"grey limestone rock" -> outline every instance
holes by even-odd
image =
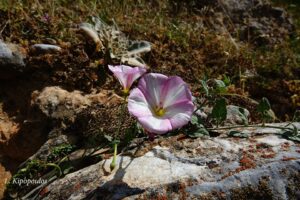
[[[299,199],[300,167],[300,145],[294,142],[280,137],[277,129],[267,128],[258,128],[248,127],[241,130],[249,133],[250,138],[229,138],[224,130],[219,137],[206,139],[202,138],[179,140],[174,136],[168,139],[162,138],[165,142],[158,142],[154,147],[147,150],[142,154],[134,154],[118,155],[117,160],[117,167],[112,172],[110,168],[111,158],[79,170],[49,184],[46,189],[47,193],[39,196],[40,199],[162,199],[248,199]],[[287,124],[270,124],[274,126],[284,126]],[[300,123],[294,123],[295,126],[300,127]]]
[[[17,45],[13,44],[7,44],[0,40],[0,78],[4,79],[12,77],[16,75],[16,73],[21,72],[24,70],[25,67],[24,56],[25,58],[24,54],[21,53],[20,49]]]

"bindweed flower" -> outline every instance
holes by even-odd
[[[108,68],[109,66],[110,71],[112,71],[114,75],[119,81],[122,86],[123,86],[123,90],[124,94],[128,95],[131,86],[135,80],[136,80],[140,77],[145,73],[146,73],[146,69],[141,67],[133,67],[135,68],[125,65],[121,65],[113,66],[109,65]]]
[[[169,131],[182,127],[190,121],[194,108],[191,93],[186,83],[178,76],[174,76],[168,77],[164,75],[156,73],[148,73],[139,80],[138,87],[131,91],[128,100],[128,108],[130,113],[136,117],[139,122],[148,132],[158,134],[163,134]]]

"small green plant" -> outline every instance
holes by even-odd
[[[71,153],[76,147],[74,145],[68,144],[62,144],[62,145],[54,147],[52,150],[51,154],[47,157],[47,161],[50,162],[56,161],[56,160],[65,156]]]
[[[259,103],[257,109],[257,111],[261,114],[263,125],[268,121],[273,120],[276,118],[274,113],[271,108],[271,106],[268,99],[264,97],[263,97]]]
[[[205,136],[209,136],[209,132],[206,129],[203,124],[203,122],[200,118],[200,117],[195,114],[193,114],[190,122],[191,126],[189,128],[185,128],[184,130],[185,134],[192,138],[196,138]]]

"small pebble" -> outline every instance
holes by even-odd
[[[32,51],[37,54],[44,54],[61,52],[62,48],[56,45],[46,44],[35,44],[31,46],[31,51]]]

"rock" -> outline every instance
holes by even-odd
[[[0,163],[0,199],[3,199],[3,196],[6,183],[8,183],[9,179],[10,181],[11,176],[11,172],[7,171]]]
[[[0,145],[6,142],[14,135],[18,132],[20,128],[18,123],[14,122],[8,115],[7,113],[3,111],[3,105],[4,104],[0,103]]]
[[[248,7],[244,7],[240,10],[231,10],[230,14],[232,18],[240,17],[241,21],[236,23],[236,28],[241,31],[240,35],[240,39],[249,41],[257,45],[271,44],[275,44],[280,42],[291,35],[294,30],[294,26],[284,10],[280,8],[274,8],[269,4],[262,1],[256,1],[252,2],[248,1]],[[229,6],[226,8],[230,10]]]
[[[102,104],[108,106],[108,107],[113,106],[120,105],[124,100],[124,99],[113,92],[109,90],[101,90],[101,92],[95,94],[91,94],[87,95],[87,98],[95,104]]]
[[[250,116],[250,112],[247,109],[239,107],[239,106],[232,105],[228,105],[227,107],[226,105],[227,113],[226,120],[224,121],[225,125],[236,125],[240,124],[242,125],[246,123],[247,124]],[[212,108],[210,107],[204,107],[200,109],[202,110],[198,110],[195,114],[203,120],[206,120],[209,114],[211,114],[212,110]]]
[[[104,48],[104,46],[101,41],[97,32],[94,26],[88,23],[81,23],[79,26],[79,32],[83,34],[87,39],[93,41],[96,46],[95,52],[96,51],[103,50]]]
[[[51,118],[58,119],[68,119],[73,120],[78,113],[92,104],[114,105],[118,105],[122,102],[122,98],[117,95],[111,91],[103,90],[99,93],[95,94],[82,95],[81,92],[76,90],[72,92],[69,92],[59,87],[45,87],[41,92],[35,91],[32,94],[32,104],[37,105],[44,114]]]
[[[62,130],[53,129],[48,135],[55,134],[59,133],[53,137],[49,138],[39,149],[36,153],[29,158],[28,159],[28,160],[39,159],[37,160],[47,161],[47,158],[51,153],[54,147],[56,147],[62,145],[72,145],[76,143],[77,142],[77,138],[75,136],[71,137],[72,136],[63,135],[60,131]]]
[[[24,59],[25,55],[21,52],[21,48],[14,44],[7,44],[0,40],[0,78],[3,79],[8,79],[15,76],[17,72],[21,72],[23,71],[25,67]]]
[[[256,44],[256,45],[277,44],[283,41],[293,33],[295,29],[289,17],[283,8],[272,7],[269,1],[263,0],[204,0],[202,1],[185,1],[190,3],[189,4],[188,8],[195,12],[204,12],[207,16],[209,12],[209,17],[205,19],[208,27],[222,33],[228,34],[241,40]],[[177,6],[182,5],[181,1],[178,1]]]
[[[5,143],[0,143],[0,154],[5,156],[9,158],[12,162],[15,161],[21,162],[25,160],[36,152],[40,147],[47,139],[48,128],[47,125],[49,125],[47,121],[44,116],[43,118],[41,115],[40,121],[34,122],[22,123],[21,122],[19,131],[10,137],[10,139],[5,141]]]
[[[227,199],[295,199],[299,198],[300,170],[300,145],[272,133],[278,133],[278,129],[252,127],[242,129],[250,134],[250,138],[230,138],[223,131],[219,137],[204,139],[179,139],[183,136],[175,136],[168,138],[159,138],[154,141],[140,145],[124,154],[117,157],[117,167],[111,172],[110,165],[112,158],[103,160],[98,163],[79,170],[49,184],[40,195],[38,199],[148,199],[218,199],[222,198]],[[285,126],[286,124],[270,124],[274,126]],[[300,123],[293,124],[300,129]]]
[[[49,54],[58,53],[62,51],[61,47],[57,46],[58,45],[44,44],[35,44],[31,46],[31,52],[33,52],[35,54]]]
[[[239,124],[247,124],[248,122],[249,116],[250,118],[250,113],[247,109],[243,108],[233,105],[229,105],[225,108],[227,108],[227,116],[225,122],[225,124],[234,124],[232,125]]]
[[[18,112],[12,112],[7,106],[7,99],[3,99],[4,103],[0,102],[0,157],[2,156],[7,160],[6,164],[11,165],[11,163],[15,163],[19,164],[30,156],[45,142],[45,138],[46,134],[44,132],[48,125],[47,120],[43,117],[42,113],[33,111],[29,109],[26,110],[28,115],[33,114],[32,117],[25,119],[20,116]],[[13,171],[15,166],[12,166],[7,169]],[[0,160],[3,166],[7,167],[2,160]],[[20,109],[20,107],[16,106],[16,109]]]
[[[58,119],[62,119],[66,118],[71,119],[79,112],[91,104],[90,100],[82,95],[81,92],[77,91],[69,92],[59,87],[46,87],[40,92],[34,91],[32,95],[32,104],[37,105],[44,114],[51,118]]]

